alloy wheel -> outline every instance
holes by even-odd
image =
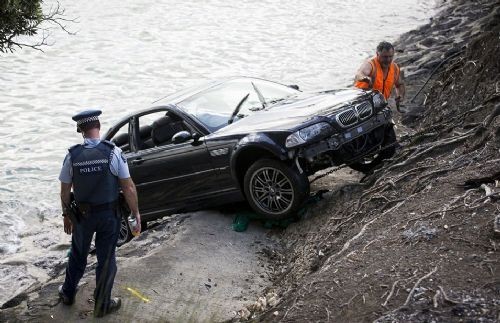
[[[253,200],[259,207],[267,212],[275,214],[280,214],[286,212],[292,205],[295,198],[291,180],[282,172],[276,168],[268,167],[263,167],[254,172],[250,180],[251,196]]]

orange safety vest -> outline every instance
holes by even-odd
[[[370,74],[372,81],[372,89],[380,91],[384,96],[387,100],[389,98],[392,90],[396,82],[399,78],[400,70],[399,66],[396,63],[392,62],[389,68],[386,79],[384,79],[384,74],[381,66],[376,56],[369,60],[372,68]],[[355,87],[362,89],[369,89],[369,85],[367,82],[355,81]]]

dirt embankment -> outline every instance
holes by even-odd
[[[406,112],[402,118],[396,113],[399,137],[404,147],[380,169],[360,182],[353,182],[337,189],[311,211],[306,219],[288,228],[282,235],[284,249],[275,255],[276,265],[282,273],[274,278],[273,289],[280,299],[279,304],[252,317],[258,321],[305,322],[395,322],[446,322],[455,321],[500,322],[500,238],[494,234],[494,219],[500,212],[500,65],[500,7],[498,1],[471,1],[457,0],[451,2],[431,23],[402,36],[397,43],[398,60],[406,72],[408,89]],[[436,70],[426,87],[413,102],[409,102],[434,70]],[[333,182],[350,171],[324,178]]]

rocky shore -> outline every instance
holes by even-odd
[[[500,237],[494,233],[494,221],[499,221],[500,207],[500,46],[500,2],[491,0],[476,1],[456,0],[443,4],[443,10],[426,25],[401,36],[396,44],[397,60],[405,72],[408,89],[404,114],[395,113],[398,137],[404,148],[374,174],[335,190],[302,221],[287,229],[282,235],[283,249],[275,255],[276,266],[283,269],[283,273],[274,277],[273,290],[280,300],[279,305],[246,315],[256,321],[305,322],[500,322]],[[334,174],[324,180],[323,186],[335,181],[341,174]]]

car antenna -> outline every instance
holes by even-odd
[[[163,97],[156,100],[151,103],[152,104],[153,104],[159,101],[164,99],[170,95],[167,95]]]

